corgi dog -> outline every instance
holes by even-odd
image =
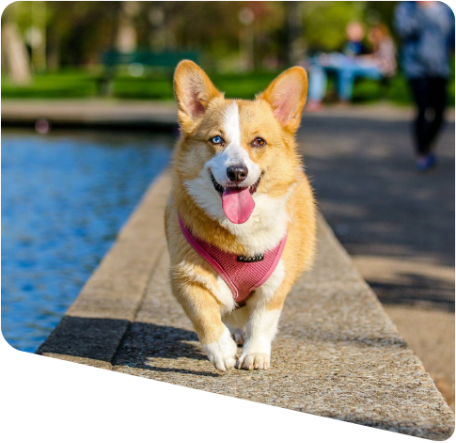
[[[271,343],[277,331],[279,319],[286,296],[301,273],[311,266],[316,240],[316,212],[313,192],[305,175],[295,139],[307,93],[307,74],[300,66],[285,71],[252,101],[225,98],[216,88],[203,70],[193,62],[185,60],[178,64],[174,76],[174,87],[181,135],[176,147],[173,163],[173,183],[165,214],[166,234],[171,263],[170,276],[172,291],[190,319],[209,359],[218,370],[225,371],[235,368],[266,369],[270,367]],[[243,345],[241,356],[237,356],[238,345]]]

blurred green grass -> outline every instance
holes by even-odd
[[[58,99],[81,98],[93,97],[97,95],[97,79],[99,75],[89,72],[81,70],[73,71],[73,70],[35,76],[30,84],[25,86],[18,86],[13,84],[6,76],[2,75],[1,88],[2,98],[15,98],[19,99],[23,98],[44,99]]]
[[[32,83],[26,86],[18,86],[11,83],[8,78],[2,76],[1,94],[3,99],[71,99],[94,98],[99,97],[102,75],[100,70],[89,71],[85,70],[64,70],[57,73],[48,73],[35,76]],[[169,101],[173,100],[172,76],[168,73],[151,72],[139,77],[134,77],[124,72],[119,72],[112,84],[112,97],[119,99],[142,100],[160,100]],[[403,76],[398,75],[386,82],[382,82],[366,79],[357,80],[354,88],[352,102],[357,103],[371,103],[380,100],[385,100],[400,105],[408,105],[412,103],[406,80]],[[226,92],[226,96],[244,99],[251,99],[259,92],[266,88],[279,72],[265,72],[230,74],[208,73],[219,90]],[[455,93],[454,79],[450,82],[448,104],[454,107]],[[329,88],[333,88],[331,80]]]
[[[2,75],[2,85],[1,90],[2,98],[60,99],[83,98],[91,98],[99,96],[102,76],[101,72],[76,71],[72,70],[35,76],[31,84],[24,86],[18,86],[11,83],[8,78]],[[112,97],[123,99],[174,100],[173,92],[172,75],[165,73],[152,73],[138,77],[133,77],[120,72],[112,83]],[[264,89],[274,79],[278,72],[267,73],[241,74],[226,74],[208,73],[219,89],[226,92],[228,96],[239,98],[253,98],[255,94]]]

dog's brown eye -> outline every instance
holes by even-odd
[[[262,147],[266,146],[266,141],[260,137],[258,137],[254,139],[251,144],[254,147]]]

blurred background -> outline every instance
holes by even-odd
[[[2,292],[2,331],[11,346],[33,353],[51,332],[108,249],[148,185],[169,162],[176,136],[171,73],[180,59],[189,58],[200,64],[226,96],[251,99],[283,69],[299,63],[311,73],[311,96],[298,137],[321,210],[386,309],[454,410],[454,102],[454,52],[450,59],[446,98],[446,123],[436,142],[438,166],[422,175],[415,169],[411,123],[415,114],[413,97],[401,61],[403,42],[395,24],[398,1],[217,2],[99,2],[19,1],[8,6],[2,16]],[[366,63],[380,60],[380,67],[366,66],[343,85],[331,71],[341,54],[363,56]]]
[[[339,51],[346,39],[346,26],[351,21],[359,21],[368,29],[380,23],[386,24],[397,44],[398,39],[392,24],[397,2],[391,1],[259,2],[61,2],[19,2],[9,5],[2,17],[2,97],[66,98],[93,97],[105,93],[102,84],[106,69],[113,61],[108,52],[115,50],[125,53],[139,52],[128,63],[118,67],[109,95],[120,98],[172,100],[170,74],[176,58],[182,52],[201,63],[214,78],[220,88],[237,97],[248,98],[266,86],[279,71],[287,66],[303,63],[316,52]],[[374,80],[364,79],[356,83],[352,101],[366,102],[384,99],[400,104],[410,104],[410,97],[404,77],[398,72],[386,86]],[[159,58],[147,57],[143,51],[154,51],[168,56],[168,66]],[[454,80],[449,87],[449,103],[454,104]],[[363,40],[368,48],[373,46],[366,33]]]

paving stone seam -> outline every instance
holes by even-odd
[[[165,248],[162,247],[153,265],[149,275],[147,279],[147,282],[144,288],[140,299],[136,307],[133,312],[132,321],[128,321],[128,323],[122,336],[110,359],[110,367],[112,371],[114,367],[114,362],[118,353],[119,349],[121,349],[125,341],[125,339],[128,335],[132,327],[136,320],[137,315],[143,305],[145,299],[151,282],[159,266],[161,255]]]

